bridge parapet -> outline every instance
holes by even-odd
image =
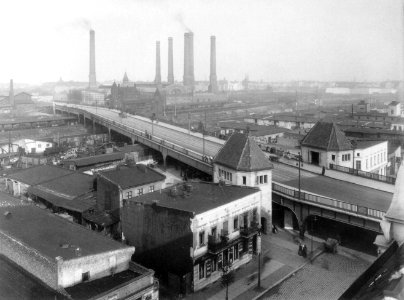
[[[295,188],[277,183],[272,183],[272,188],[273,192],[283,195],[287,197],[291,197],[295,200],[299,201],[306,202],[311,205],[324,207],[328,208],[332,210],[342,211],[351,214],[365,218],[376,221],[380,221],[386,212],[378,210],[363,206],[353,204],[343,201],[310,193],[306,191],[301,191],[299,196],[299,190]]]
[[[203,166],[202,170],[209,174],[213,174],[212,165],[212,158],[197,152],[171,142],[164,139],[151,134],[146,131],[141,130],[128,126],[124,124],[100,115],[96,115],[84,109],[76,107],[73,108],[68,106],[60,105],[55,105],[56,109],[65,111],[73,113],[77,113],[89,116],[98,123],[104,126],[112,128],[125,135],[132,137],[134,136],[143,143],[146,142],[147,146],[151,146],[155,149],[160,150],[164,149],[168,151],[177,153],[182,155],[188,157],[199,164]]]

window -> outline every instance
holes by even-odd
[[[264,175],[264,183],[268,183],[268,176],[266,175]]]
[[[213,237],[217,237],[217,227],[216,226],[211,229],[211,234]]]
[[[361,161],[357,160],[359,161],[356,161],[356,168],[357,170],[361,170]]]
[[[150,186],[149,187],[149,192],[154,192],[154,185]]]
[[[343,154],[342,157],[342,161],[350,161],[350,154]]]
[[[125,194],[127,194],[127,198],[131,198],[132,196],[132,191],[129,191]]]
[[[238,222],[239,224],[238,216],[236,216],[235,218],[234,216],[233,223],[233,227],[234,231],[237,231],[239,227],[239,226]]]
[[[215,272],[217,269],[217,257],[214,257],[212,261],[212,272]]]
[[[360,153],[357,153],[358,158],[360,155]]]
[[[235,246],[234,244],[234,258],[235,260],[239,258],[239,248],[237,243]]]
[[[335,155],[332,155],[332,161],[335,161]]]
[[[38,148],[41,148],[43,146],[40,144],[38,144]]]
[[[261,185],[263,182],[263,176],[260,176],[260,181],[259,181]]]
[[[201,231],[199,234],[199,246],[204,246],[205,244],[205,231]]]
[[[138,191],[138,195],[140,195],[138,196],[143,195],[143,188],[139,188]]]
[[[366,169],[368,169],[368,159],[366,159]]]
[[[243,176],[242,178],[243,182],[243,185],[246,185],[246,176]]]
[[[206,263],[202,262],[199,264],[199,279],[205,278],[204,277],[204,264]]]
[[[88,272],[84,272],[86,273],[82,273],[82,282],[86,282],[87,281],[90,279],[90,273]]]
[[[219,169],[219,177],[220,177],[226,180],[231,181],[232,181],[232,173]]]

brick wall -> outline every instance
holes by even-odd
[[[68,260],[59,259],[58,263],[59,285],[63,287],[69,287],[82,282],[82,274],[88,272],[89,272],[89,281],[108,276],[109,276],[113,273],[118,273],[128,269],[129,267],[129,263],[134,252],[134,247],[128,247],[128,248],[107,252],[99,254],[80,257]],[[111,257],[113,262],[111,265]]]
[[[55,289],[59,288],[58,287],[57,280],[57,266],[55,261],[40,254],[33,249],[28,247],[19,241],[16,240],[9,236],[4,232],[0,231],[0,253],[4,255],[8,258],[13,261],[20,266],[46,284]]]
[[[129,244],[136,247],[135,258],[142,264],[160,273],[166,273],[169,269],[171,273],[184,274],[192,270],[192,261],[190,255],[190,249],[193,244],[193,237],[190,226],[190,219],[194,216],[188,212],[182,212],[177,210],[158,207],[157,205],[146,205],[130,201],[125,201],[122,211],[122,230]]]

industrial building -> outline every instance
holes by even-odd
[[[68,298],[79,299],[125,299],[129,297],[136,299],[146,297],[153,300],[158,299],[158,285],[154,278],[154,272],[130,261],[136,248],[123,245],[74,223],[70,222],[32,205],[23,206],[8,206],[0,207],[0,254],[19,266],[39,281]]]

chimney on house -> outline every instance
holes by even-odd
[[[168,84],[172,84],[174,83],[173,64],[173,39],[174,38],[170,37],[168,39],[168,79],[167,77]]]
[[[92,89],[96,89],[97,87],[96,79],[95,62],[95,31],[91,29],[90,32],[90,56],[89,75],[89,88]]]
[[[217,84],[216,65],[216,38],[215,36],[211,36],[210,40],[211,44],[210,55],[210,78],[209,91],[213,93],[216,93],[217,91]]]
[[[156,68],[155,81],[154,79],[155,84],[161,84],[161,69],[160,52],[160,41],[156,41]]]

